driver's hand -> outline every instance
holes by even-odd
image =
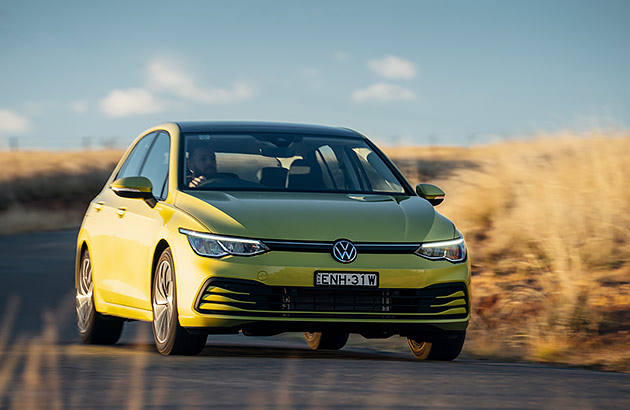
[[[205,181],[207,179],[203,176],[199,176],[190,181],[189,186],[190,188],[194,188],[197,187]]]

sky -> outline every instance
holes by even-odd
[[[146,128],[171,120],[235,120],[278,121],[333,125],[357,129],[381,145],[467,145],[562,131],[628,130],[630,121],[630,1],[597,0],[457,1],[272,1],[58,1],[0,0],[0,149],[78,149],[111,145],[124,148]]]

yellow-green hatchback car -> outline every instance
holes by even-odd
[[[274,335],[284,332],[304,332],[307,344],[314,349],[342,349],[351,332],[370,338],[406,337],[413,354],[419,359],[453,360],[460,354],[470,316],[470,267],[464,239],[451,222],[433,209],[442,201],[445,193],[433,185],[420,184],[414,189],[389,159],[374,144],[358,132],[344,128],[276,123],[225,122],[183,122],[158,125],[141,134],[120,161],[102,191],[91,201],[78,236],[76,268],[76,306],[78,331],[84,344],[113,344],[119,339],[125,320],[151,321],[157,350],[163,354],[198,354],[204,348],[208,334]]]

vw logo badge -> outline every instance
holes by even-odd
[[[333,258],[339,262],[344,263],[348,263],[352,262],[356,259],[357,255],[357,251],[355,246],[349,240],[341,239],[334,242],[332,250],[332,254]]]

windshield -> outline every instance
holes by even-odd
[[[192,133],[183,135],[184,167],[180,183],[183,189],[206,190],[251,190],[274,191],[400,194],[405,194],[405,189],[394,173],[378,154],[362,139],[306,135],[280,134],[233,134]]]

